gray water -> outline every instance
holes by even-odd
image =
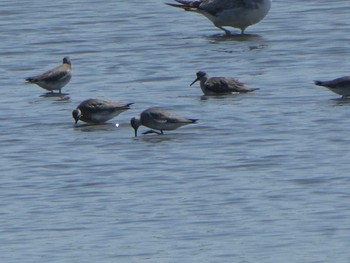
[[[0,262],[18,262],[225,262],[350,262],[350,202],[349,103],[330,91],[313,85],[313,79],[326,80],[349,74],[349,44],[350,38],[349,1],[303,0],[275,1],[269,14],[261,23],[247,29],[248,36],[227,38],[204,17],[166,6],[163,1],[107,1],[75,0],[51,1],[13,1],[1,0],[0,5],[0,83],[1,87],[0,108],[1,181],[0,188]],[[161,106],[186,117],[200,119],[198,123],[162,135],[142,135],[135,138],[128,120],[150,106]],[[99,98],[134,104],[132,108],[106,124],[97,126],[75,125],[70,113],[81,101],[88,98]],[[212,76],[234,77],[260,90],[254,94],[204,98],[198,85],[189,86],[198,70],[205,70]],[[73,79],[63,90],[64,97],[44,97],[44,89],[24,83],[24,78],[41,73],[60,64],[63,57],[68,55],[72,59]]]

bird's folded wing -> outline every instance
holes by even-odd
[[[86,103],[84,106],[84,108],[88,109],[91,112],[111,111],[114,110],[114,107],[105,103],[98,101],[93,101]]]
[[[241,90],[245,90],[245,88],[244,83],[239,82],[233,79],[229,79],[220,77],[213,77],[215,78],[211,78],[205,85],[205,87],[206,89],[215,93],[235,92],[240,92]]]
[[[189,123],[193,122],[189,120],[189,119],[177,117],[178,118],[169,118],[165,121],[168,123]]]
[[[203,10],[213,15],[215,15],[220,12],[224,10],[233,9],[244,8],[246,5],[246,1],[244,0],[208,0],[202,2],[198,9]]]
[[[328,81],[324,82],[325,86],[331,87],[335,87],[350,86],[350,77],[346,76],[347,77],[343,77],[335,79],[331,81]]]
[[[41,75],[35,77],[34,80],[37,81],[45,81],[52,82],[57,81],[64,78],[68,76],[69,72],[65,70],[50,70]]]
[[[236,92],[242,92],[247,91],[247,87],[246,87],[245,83],[243,83],[237,80],[233,79],[228,79],[227,82],[229,89]]]

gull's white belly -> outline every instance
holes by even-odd
[[[257,23],[261,21],[267,14],[271,6],[271,2],[269,0],[257,6],[257,8],[242,8],[228,9],[221,12],[216,16],[211,16],[213,15],[206,13],[202,13],[217,26],[229,26],[237,28],[244,28]]]

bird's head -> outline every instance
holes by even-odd
[[[191,86],[196,82],[206,77],[207,75],[207,73],[203,71],[198,71],[196,74],[197,78],[189,85]]]
[[[139,118],[135,118],[135,117],[131,119],[130,122],[131,125],[135,132],[135,137],[137,137],[137,131],[139,127],[141,124],[141,122]]]
[[[81,111],[78,109],[76,109],[72,111],[72,115],[75,121],[75,124],[77,124],[79,120],[80,120],[82,115],[81,116]]]
[[[67,64],[71,65],[71,61],[69,57],[67,56],[63,58],[63,64]]]

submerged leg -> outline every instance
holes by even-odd
[[[245,32],[246,26],[245,28],[241,28],[241,35],[244,35],[244,30]]]
[[[225,36],[230,36],[231,34],[232,33],[228,30],[220,26],[215,26],[218,28],[224,31],[225,32]]]

